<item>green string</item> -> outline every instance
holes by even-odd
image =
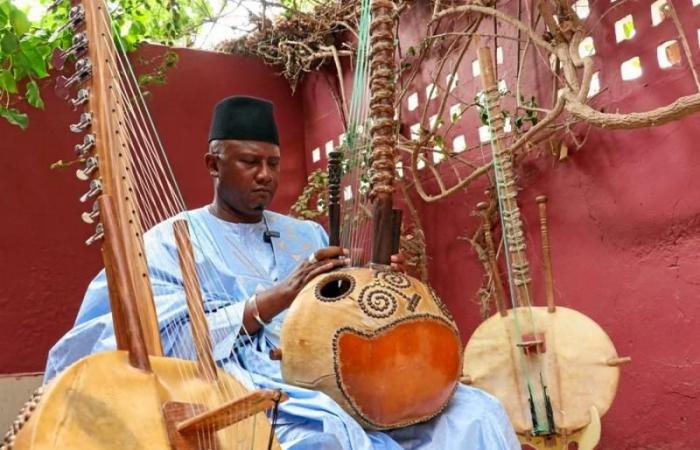
[[[353,86],[348,124],[347,143],[350,148],[354,148],[358,135],[358,129],[360,124],[365,124],[366,120],[365,101],[365,93],[367,88],[369,67],[368,61],[369,43],[369,34],[371,21],[370,6],[370,0],[362,0],[360,6],[361,8],[358,35],[358,45],[356,66],[353,78]]]
[[[492,122],[488,99],[488,93],[484,91],[483,100],[486,117],[489,128],[495,179],[496,183],[503,242],[505,249],[504,253],[506,262],[512,307],[513,323],[516,335],[522,344],[523,335],[521,326],[518,318],[520,306],[516,297],[516,291],[509,251],[509,242],[504,219],[504,203],[501,192],[505,192],[505,175],[500,161],[496,153],[497,149],[496,141],[497,135]],[[533,384],[524,351],[524,347],[518,353],[522,372],[525,378],[527,390],[530,402],[530,409],[534,435],[549,434],[553,432],[553,424],[548,419],[546,411],[546,384],[542,368],[542,356],[537,353],[539,367],[538,372],[543,394],[541,402],[534,402]],[[532,300],[528,299],[530,306],[529,310],[532,327],[532,334],[537,340],[537,328],[532,310]]]
[[[345,218],[351,221],[342,220],[341,243],[352,249],[359,247],[366,237],[367,232],[362,225],[360,206],[363,202],[362,194],[366,189],[368,182],[367,172],[369,149],[368,128],[368,84],[370,67],[369,60],[369,53],[371,18],[370,0],[360,0],[360,11],[357,48],[351,100],[345,142],[340,143],[343,154],[343,168],[342,172],[356,196],[349,204],[349,211],[345,213]],[[355,262],[360,263],[351,253],[351,259]]]

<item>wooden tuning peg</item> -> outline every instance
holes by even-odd
[[[85,134],[82,144],[77,144],[74,148],[76,155],[80,157],[85,157],[88,151],[94,147],[96,143],[96,139],[94,134]]]
[[[102,224],[100,223],[101,224],[97,224],[95,233],[86,240],[85,243],[88,247],[94,243],[99,240],[101,240],[104,236],[104,229]]]
[[[76,176],[79,180],[83,181],[87,181],[89,178],[91,173],[95,171],[98,166],[97,161],[97,157],[92,156],[92,157],[87,158],[85,163],[85,167],[76,171]]]
[[[94,179],[90,181],[90,189],[84,194],[80,198],[80,203],[85,203],[89,199],[97,195],[101,191],[102,187],[100,180]]]
[[[615,367],[623,365],[631,362],[631,357],[627,356],[625,357],[613,357],[607,360],[606,363],[608,366]]]
[[[74,111],[77,107],[86,103],[89,99],[89,88],[82,88],[78,90],[76,96],[68,101],[73,107]]]
[[[84,212],[81,214],[81,218],[85,223],[89,224],[93,224],[95,220],[99,215],[100,214],[99,205],[96,201],[93,205],[92,211],[88,212]]]
[[[81,133],[92,124],[92,114],[89,112],[85,112],[80,115],[80,119],[78,123],[72,124],[69,127],[70,131],[74,133]]]
[[[60,70],[64,67],[66,61],[71,55],[80,56],[86,52],[88,40],[85,32],[74,34],[72,41],[72,45],[64,51],[56,48],[52,55],[51,62],[53,67]]]

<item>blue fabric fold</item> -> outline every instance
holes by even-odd
[[[291,273],[298,264],[313,252],[328,245],[328,238],[322,227],[314,222],[302,221],[266,211],[262,222],[255,224],[235,224],[223,221],[210,214],[205,207],[184,213],[157,225],[145,234],[144,241],[164,350],[168,356],[195,359],[182,280],[172,228],[172,220],[184,218],[188,221],[211,334],[215,362],[249,387],[283,389],[290,399],[280,405],[276,433],[284,449],[295,450],[341,449],[346,450],[448,449],[501,450],[520,448],[504,410],[495,398],[477,389],[460,385],[447,407],[439,416],[425,423],[386,432],[366,431],[329,397],[323,393],[285,384],[281,376],[280,363],[269,358],[269,351],[279,345],[279,335],[285,312],[277,315],[267,327],[252,335],[240,333],[244,303],[253,294],[270,288]],[[44,381],[49,381],[58,373],[79,359],[95,352],[112,350],[116,347],[105,276],[103,270],[89,286],[73,328],[50,350]],[[263,240],[263,232],[268,229],[279,231],[281,236],[268,243]]]

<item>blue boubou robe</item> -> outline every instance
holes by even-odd
[[[445,411],[429,422],[387,432],[366,432],[326,394],[285,384],[281,377],[280,363],[269,359],[269,350],[277,346],[284,312],[275,317],[270,324],[252,336],[239,335],[245,301],[253,294],[270,288],[290,274],[299,263],[313,252],[328,245],[328,238],[321,226],[313,222],[302,221],[266,211],[262,222],[254,224],[234,224],[215,218],[206,207],[180,214],[188,220],[212,338],[215,361],[249,387],[278,388],[289,394],[290,399],[280,405],[276,433],[284,449],[299,450],[339,449],[354,450],[384,449],[485,450],[520,449],[519,445],[503,408],[495,398],[478,389],[460,385]],[[146,250],[165,354],[194,360],[183,287],[171,219],[156,226],[145,234]],[[48,359],[45,377],[47,381],[78,359],[95,352],[116,349],[105,277],[103,270],[89,286],[74,326],[52,349]],[[281,236],[268,243],[262,239],[265,229],[278,231]]]

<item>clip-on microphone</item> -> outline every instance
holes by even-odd
[[[263,234],[263,238],[266,243],[271,243],[271,238],[279,238],[281,234],[277,231],[270,230],[266,230]]]
[[[271,238],[279,238],[280,236],[280,232],[272,230],[269,229],[265,216],[263,214],[263,219],[265,226],[266,229],[263,234],[263,238],[264,242],[271,244],[272,242]]]
[[[268,244],[272,244],[272,237],[276,238],[280,237],[280,232],[271,230],[270,229],[267,225],[267,218],[265,218],[265,214],[263,214],[263,221],[265,224],[265,231],[263,231],[263,241],[267,242]]]

